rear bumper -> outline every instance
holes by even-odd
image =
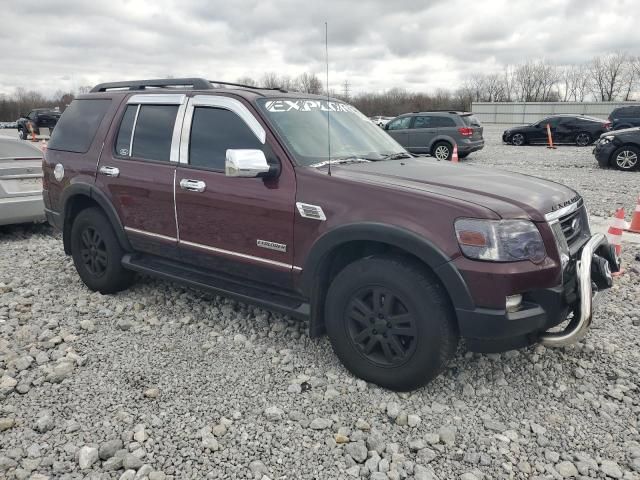
[[[466,140],[458,144],[458,151],[461,153],[466,154],[474,152],[480,150],[484,148],[485,143],[484,138],[480,140]]]
[[[43,200],[41,195],[24,196],[7,198],[0,199],[0,225],[5,225],[43,221],[45,218],[44,205]]]
[[[521,309],[515,312],[500,310],[478,308],[471,310],[457,309],[458,322],[461,333],[466,340],[468,348],[473,351],[486,352],[495,352],[519,348],[539,342],[549,346],[561,346],[577,342],[587,334],[593,314],[593,299],[596,293],[601,294],[605,289],[593,292],[592,280],[598,280],[594,276],[602,273],[592,273],[591,262],[596,250],[607,247],[607,241],[603,234],[596,234],[585,244],[577,255],[576,267],[570,270],[571,278],[565,278],[562,285],[552,288],[523,292],[523,301]],[[563,331],[551,333],[546,331],[565,321],[570,312],[574,313],[572,321]]]

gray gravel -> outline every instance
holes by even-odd
[[[60,238],[45,226],[0,228],[0,479],[144,479],[229,478],[260,479],[337,478],[441,480],[601,478],[640,479],[639,389],[640,263],[633,259],[638,249],[625,244],[624,257],[627,269],[598,311],[596,324],[583,343],[557,351],[538,346],[497,355],[471,354],[462,346],[444,374],[427,387],[406,395],[389,392],[351,376],[337,361],[326,338],[311,341],[305,334],[307,325],[260,309],[149,278],[141,278],[132,289],[110,297],[90,292],[81,284],[70,259],[63,254]],[[580,189],[593,211],[607,215],[616,207],[600,200],[607,197],[633,204],[633,189],[638,189],[640,175],[595,169],[588,150],[565,146],[553,152],[539,147],[516,148],[489,144],[485,150],[469,158],[468,163],[487,164],[564,181]]]

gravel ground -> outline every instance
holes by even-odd
[[[311,341],[305,334],[307,325],[251,306],[143,277],[130,290],[109,297],[89,292],[81,283],[70,259],[63,254],[60,237],[45,226],[0,228],[0,479],[140,479],[235,478],[258,479],[342,478],[440,480],[603,478],[640,479],[639,389],[640,263],[634,260],[638,247],[626,245],[623,254],[627,269],[598,310],[596,324],[583,343],[552,351],[541,346],[495,355],[466,353],[463,344],[445,373],[428,386],[409,394],[395,394],[352,377],[337,361],[326,338]],[[608,216],[616,206],[609,197],[631,206],[640,175],[598,170],[587,148],[508,147],[497,144],[499,128],[489,127],[487,148],[467,161],[543,176],[570,184],[584,193],[592,212]]]

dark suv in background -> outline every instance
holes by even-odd
[[[483,128],[478,120],[472,113],[464,112],[446,111],[448,112],[417,112],[400,115],[387,123],[384,128],[395,140],[412,153],[423,153],[430,154],[439,160],[450,160],[453,152],[453,146],[457,144],[460,158],[464,158],[474,151],[480,150],[484,147]]]
[[[579,146],[587,146],[610,129],[610,122],[593,117],[578,115],[555,115],[543,119],[533,124],[514,127],[503,132],[503,142],[518,146],[529,144],[544,144],[548,143],[547,124],[550,127],[554,143],[575,144]]]
[[[608,119],[611,123],[613,130],[617,130],[640,126],[640,105],[632,105],[615,108],[609,115]]]
[[[414,157],[352,106],[335,99],[305,94],[212,82],[202,79],[170,79],[102,84],[73,101],[65,111],[45,152],[43,194],[48,221],[62,231],[64,251],[71,255],[81,280],[92,290],[107,294],[128,288],[137,271],[246,301],[308,320],[311,336],[327,332],[337,355],[351,372],[369,381],[397,390],[409,390],[427,382],[441,371],[463,336],[469,349],[489,351],[511,349],[541,341],[552,347],[574,342],[585,336],[592,318],[592,294],[611,285],[611,269],[619,265],[603,234],[591,235],[583,198],[566,186],[533,177]],[[548,332],[573,312],[572,320],[561,332]],[[329,116],[330,156],[327,139],[327,111]]]
[[[44,129],[48,129],[48,133],[49,135],[56,125],[61,115],[60,111],[48,108],[40,108],[32,110],[25,116],[18,119],[16,123],[17,123],[18,134],[20,139],[25,140],[29,139],[32,131],[36,135],[44,134]]]

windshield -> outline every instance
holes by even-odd
[[[258,104],[294,156],[297,163],[306,166],[318,165],[329,160],[328,149],[327,115],[329,115],[331,160],[350,159],[359,159],[372,161],[385,159],[395,154],[404,153],[404,149],[383,130],[352,106],[342,102],[311,99],[259,99]]]

